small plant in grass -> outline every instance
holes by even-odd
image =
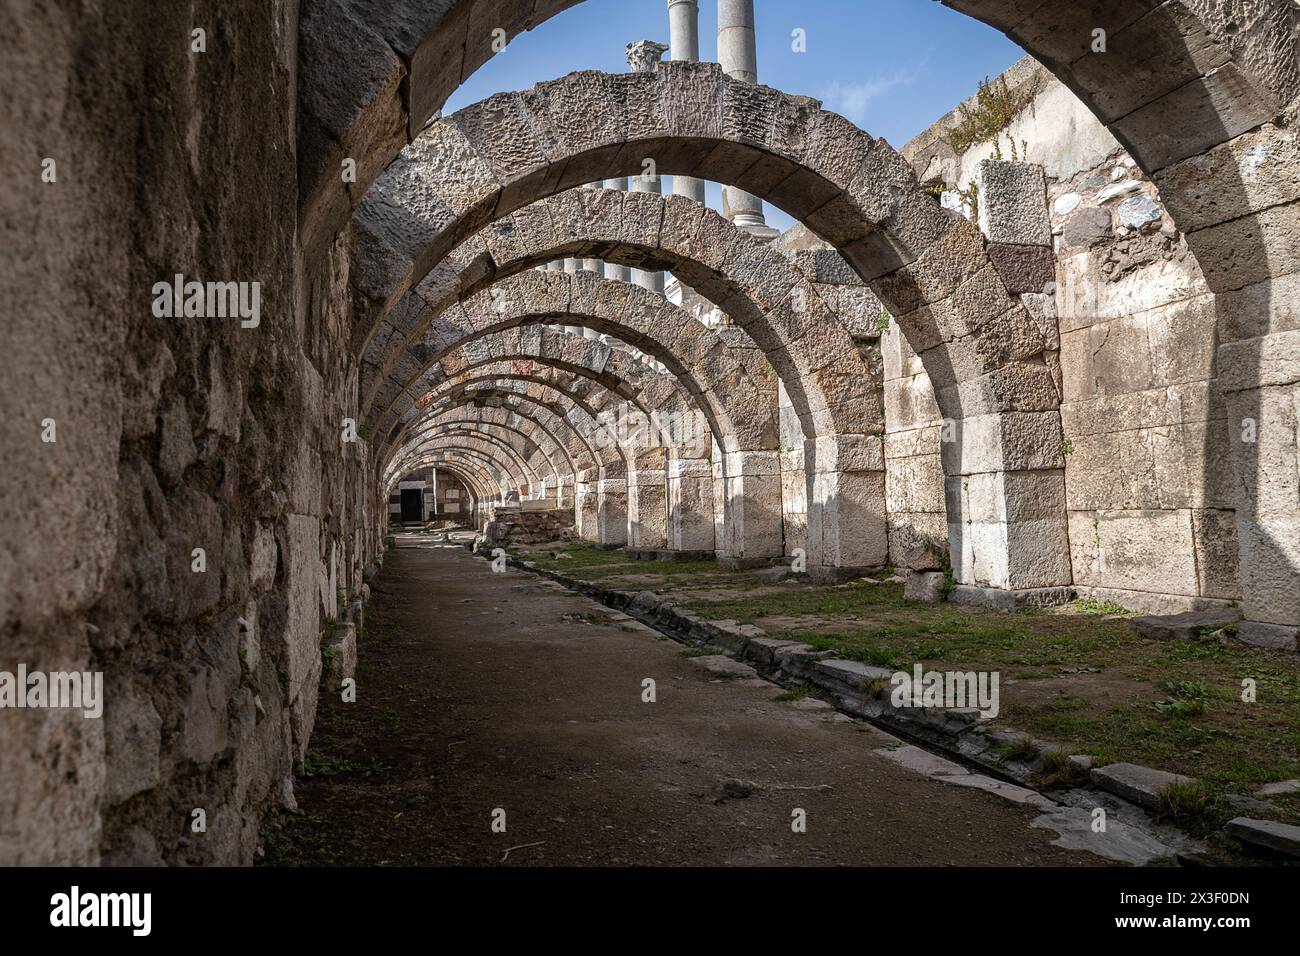
[[[1213,802],[1210,795],[1203,785],[1197,781],[1176,781],[1167,785],[1159,794],[1160,815],[1176,820],[1189,820],[1204,816],[1211,808]]]
[[[1056,749],[1041,752],[1043,766],[1041,771],[1042,781],[1047,786],[1072,786],[1084,783],[1088,778],[1088,773],[1085,768],[1070,761],[1068,751]]]
[[[1169,718],[1180,719],[1204,715],[1207,709],[1210,690],[1203,680],[1188,680],[1167,684],[1166,688],[1172,695],[1151,705],[1161,715]]]
[[[1041,755],[1037,746],[1031,738],[1026,736],[1016,738],[995,748],[995,753],[1000,763],[1011,762],[1031,763]]]
[[[795,701],[800,700],[808,696],[810,692],[809,686],[805,683],[800,683],[789,689],[776,697],[775,701]]]

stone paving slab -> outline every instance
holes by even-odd
[[[1091,770],[1090,778],[1094,785],[1149,809],[1157,810],[1161,808],[1163,792],[1172,784],[1195,784],[1194,778],[1129,763],[1115,763]]]
[[[1244,842],[1279,852],[1294,857],[1300,858],[1300,826],[1271,821],[1239,817],[1229,821],[1225,829],[1231,835]]]

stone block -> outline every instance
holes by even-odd
[[[1239,579],[1239,560],[1235,511],[1227,510],[1194,509],[1192,513],[1194,542],[1201,596],[1239,601],[1241,594]]]
[[[1300,512],[1282,513],[1249,516],[1238,513],[1237,529],[1240,558],[1240,574],[1245,616],[1248,620],[1295,627],[1300,623],[1300,588],[1296,585],[1300,576]]]
[[[1113,233],[1112,218],[1109,210],[1099,206],[1085,206],[1077,211],[1065,224],[1061,237],[1062,245],[1067,249],[1089,249],[1110,239]]]
[[[1237,137],[1212,149],[1161,170],[1154,176],[1162,197],[1183,229],[1188,232],[1231,220],[1300,198],[1300,139],[1293,130],[1280,128],[1270,123]]]
[[[1056,259],[1048,246],[989,243],[988,256],[995,268],[1007,292],[1012,294],[1031,293],[1042,293],[1045,287],[1056,281]]]
[[[884,382],[883,391],[887,429],[892,430],[926,425],[940,421],[942,417],[928,376],[921,375]]]
[[[1300,626],[1273,624],[1255,621],[1242,621],[1237,626],[1236,639],[1242,643],[1251,646],[1274,650],[1292,651],[1300,650]]]
[[[1059,260],[1057,271],[1057,300],[1062,334],[1100,322],[1139,314],[1154,308],[1201,295],[1209,291],[1201,275],[1188,267],[1185,261],[1162,258],[1118,276],[1107,276],[1100,271],[1101,257],[1089,255],[1074,255]]]
[[[160,764],[162,720],[149,696],[127,687],[111,688],[104,703],[104,739],[107,770],[104,794],[110,804],[120,803],[141,792],[157,786],[161,779]]]
[[[1189,237],[1188,242],[1203,270],[1206,283],[1215,292],[1231,291],[1270,279],[1273,275],[1297,271],[1296,265],[1300,262],[1300,200],[1287,205],[1277,206],[1202,230]]]
[[[1300,330],[1300,271],[1255,283],[1239,289],[1219,294],[1213,299],[1222,343],[1265,336],[1273,333]]]
[[[904,588],[904,595],[906,599],[928,603],[939,603],[945,600],[945,574],[940,571],[916,571],[909,569],[904,572],[905,583]]]
[[[811,477],[812,497],[808,504],[808,517],[810,564],[838,567],[862,568],[883,566],[888,560],[888,544],[885,497],[885,476],[882,471],[866,472],[816,473]]]
[[[886,467],[886,507],[890,515],[897,513],[942,512],[944,508],[944,472],[939,454],[929,454],[889,460]]]
[[[930,552],[933,548],[948,553],[948,531],[946,514],[942,510],[935,512],[922,513],[890,512],[889,517],[889,558],[895,565],[906,566],[908,557],[916,552]]]
[[[1240,612],[1234,609],[1223,609],[1194,612],[1188,612],[1172,615],[1149,615],[1132,618],[1129,623],[1137,633],[1144,638],[1162,641],[1181,640],[1198,640],[1205,634],[1235,623],[1240,619]]]
[[[323,667],[322,680],[327,694],[339,691],[344,680],[354,678],[357,662],[356,625],[351,623],[337,623],[332,625],[328,632],[322,649],[323,659]]]
[[[1046,205],[1046,185],[1043,167],[1036,164],[1015,161],[983,160],[975,168],[975,181],[979,190],[979,227],[991,243],[1048,247],[1051,241],[1051,228]]]
[[[945,473],[949,475],[973,474],[1003,471],[1023,471],[1062,468],[1064,464],[1059,413],[1052,412],[1015,412],[972,416],[958,421],[956,441],[943,443],[941,448]]]
[[[874,680],[889,680],[893,673],[890,669],[879,667],[856,661],[833,659],[824,659],[816,662],[813,666],[813,676],[837,689],[846,689],[856,693],[865,690]]]
[[[1098,787],[1151,810],[1162,810],[1162,800],[1165,790],[1172,784],[1186,785],[1195,783],[1194,778],[1128,763],[1115,763],[1091,770],[1090,775],[1091,782]]]
[[[318,519],[303,515],[290,515],[285,520],[284,545],[282,549],[288,594],[288,614],[283,639],[285,646],[284,660],[290,700],[296,699],[319,667],[320,606],[319,584],[322,573],[320,554],[320,525]]]
[[[1300,858],[1300,826],[1268,820],[1262,820],[1239,817],[1229,821],[1225,828],[1228,834],[1248,844],[1263,847],[1289,856]]]
[[[1074,580],[1079,585],[1192,596],[1198,595],[1199,589],[1190,512],[1186,510],[1071,511],[1067,515]]]
[[[814,438],[804,442],[804,455],[805,467],[816,473],[849,472],[878,472],[884,470],[884,452],[882,438],[878,435],[863,435],[842,434]]]

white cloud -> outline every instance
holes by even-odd
[[[891,75],[847,83],[835,80],[825,87],[820,95],[825,107],[844,116],[858,125],[862,125],[873,102],[890,91],[910,85],[916,77],[912,71],[901,70]]]

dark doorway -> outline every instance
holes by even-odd
[[[423,522],[423,492],[419,489],[402,489],[400,493],[401,513],[401,518],[404,523],[409,522]]]

